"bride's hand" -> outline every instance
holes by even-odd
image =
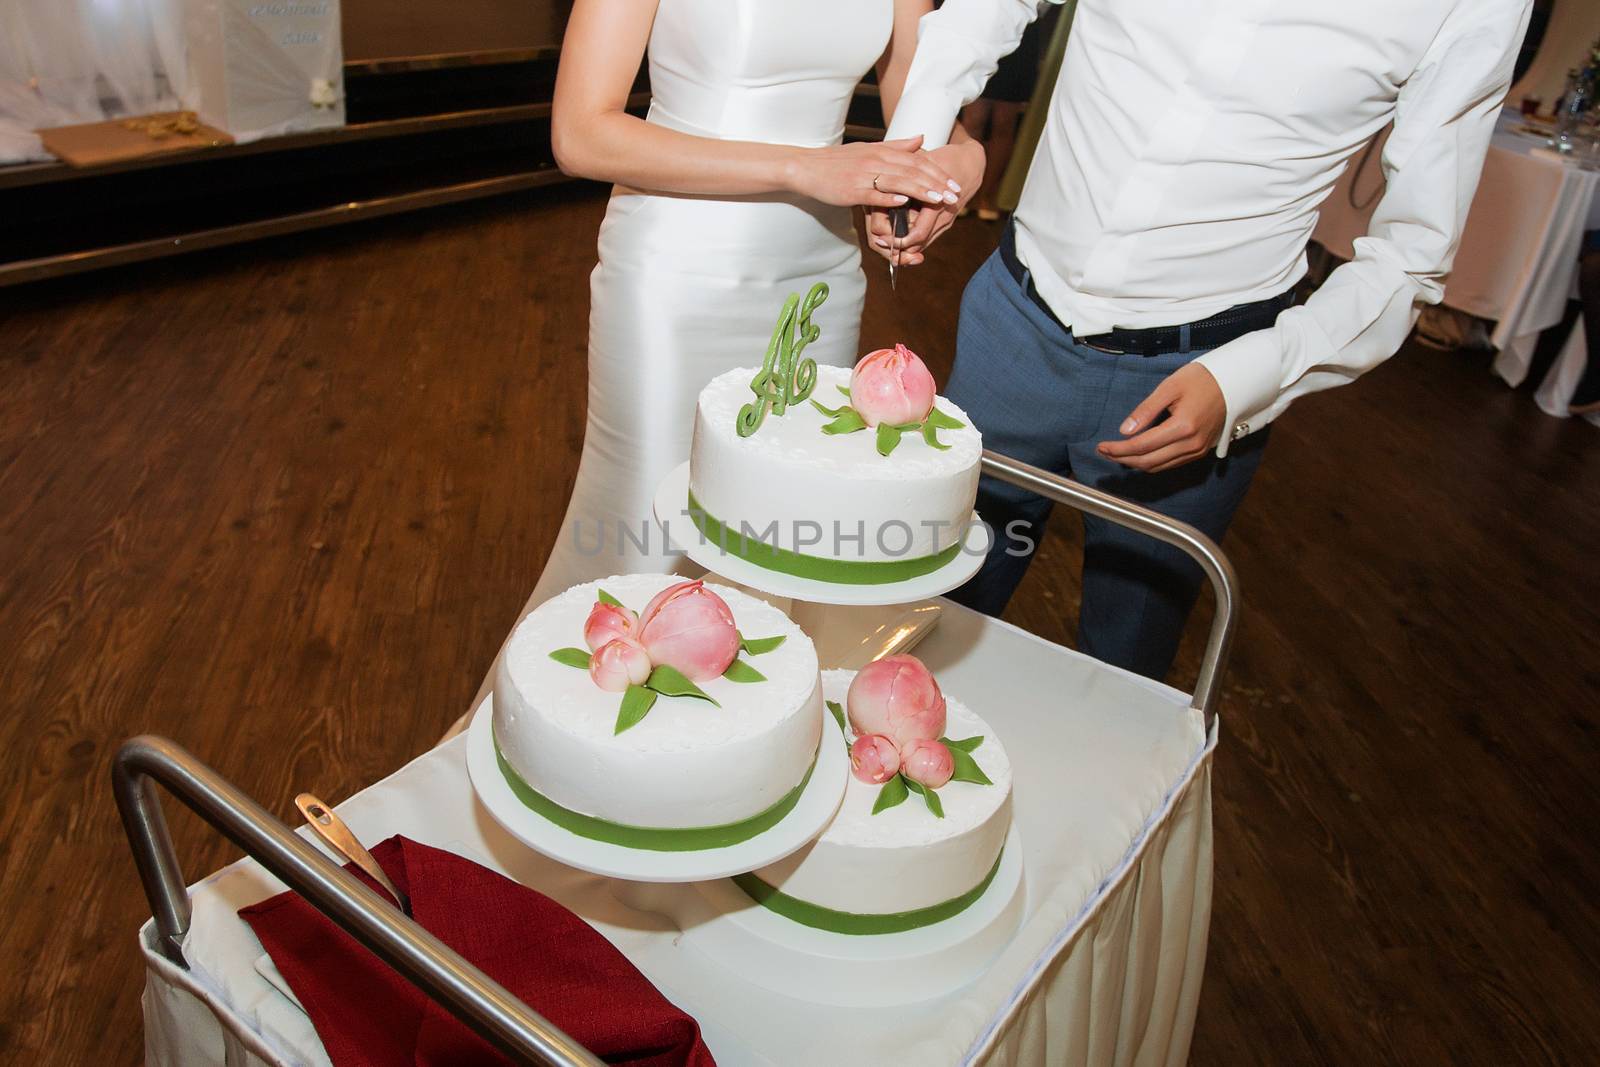
[[[981,185],[985,168],[986,156],[983,146],[974,140],[946,145],[927,154],[954,175],[963,189],[954,202],[946,202],[934,208],[919,208],[911,217],[907,235],[895,241],[887,211],[873,210],[866,216],[870,247],[886,259],[903,266],[914,266],[922,263],[926,248],[952,225],[959,212],[976,193]]]
[[[839,206],[896,207],[914,201],[929,205],[957,203],[961,187],[928,153],[920,151],[921,137],[877,143],[857,142],[822,148],[798,150],[787,169],[787,187],[792,191],[828,204]]]

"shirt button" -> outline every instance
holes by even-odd
[[[1238,440],[1246,436],[1250,433],[1250,428],[1247,422],[1240,422],[1233,428],[1231,440]]]

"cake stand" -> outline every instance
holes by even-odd
[[[843,584],[799,577],[766,568],[721,551],[718,544],[705,538],[687,515],[689,465],[686,461],[674,470],[659,484],[654,500],[654,515],[666,532],[671,546],[683,550],[695,563],[734,582],[775,596],[818,603],[848,606],[875,606],[906,603],[937,596],[966,583],[980,568],[989,544],[990,531],[973,514],[962,549],[951,561],[929,573],[901,581],[878,584]]]
[[[606,877],[639,882],[695,882],[746,873],[782,859],[812,841],[829,824],[843,799],[848,773],[848,759],[832,717],[825,716],[821,745],[812,774],[793,809],[773,827],[732,846],[691,851],[658,851],[632,848],[583,837],[547,820],[518,799],[499,767],[492,734],[493,694],[479,705],[468,728],[467,767],[475,793],[489,814],[520,842],[564,864]]]

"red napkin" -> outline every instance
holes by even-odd
[[[396,836],[371,849],[379,864],[410,901],[414,920],[604,1061],[629,1067],[715,1067],[694,1020],[668,1001],[613,945],[570,911],[545,896],[462,857]],[[335,1067],[463,1067],[510,1064],[509,1060],[291,891],[240,910],[309,1015]],[[383,895],[384,891],[351,864],[345,868]]]

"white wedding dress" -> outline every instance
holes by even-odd
[[[758,367],[785,298],[823,280],[831,291],[813,318],[822,335],[805,353],[823,364],[850,365],[855,361],[865,282],[850,209],[777,194],[728,199],[638,192],[619,187],[614,191],[599,233],[599,263],[591,277],[587,429],[574,492],[547,565],[523,613],[573,584],[616,573],[670,570],[675,561],[651,517],[652,496],[663,477],[688,458],[695,400],[703,386],[721,372],[741,366]],[[648,122],[703,137],[817,147],[840,143],[854,88],[888,46],[894,0],[660,0],[647,50],[652,98]]]
[[[599,263],[591,276],[587,427],[575,488],[547,564],[521,615],[572,585],[612,574],[671,570],[676,564],[651,513],[657,483],[688,457],[696,399],[706,383],[727,369],[759,366],[785,299],[823,280],[831,292],[812,318],[822,334],[804,353],[821,364],[848,366],[856,361],[865,283],[851,211],[792,196],[711,197],[646,193],[615,188],[599,234]],[[704,137],[818,147],[840,143],[853,90],[889,45],[895,0],[660,0],[648,47],[652,123]],[[494,681],[493,664],[471,707],[477,709]],[[472,709],[449,732],[465,727]]]

